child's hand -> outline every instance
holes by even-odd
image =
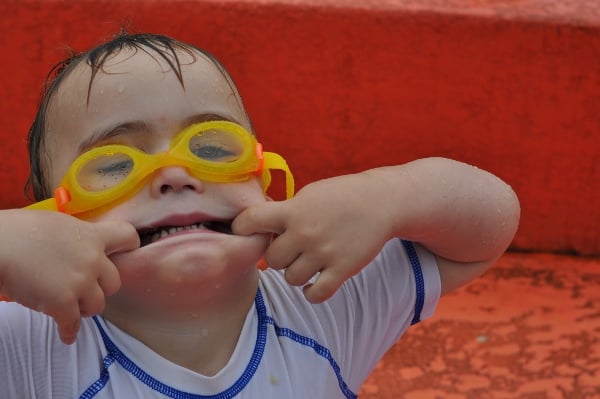
[[[338,177],[320,181],[307,185],[292,199],[281,202],[268,202],[246,209],[233,222],[233,230],[235,234],[248,235],[255,233],[275,233],[276,237],[266,251],[266,260],[269,266],[276,269],[286,269],[285,278],[292,285],[305,285],[316,273],[321,272],[314,284],[304,286],[305,297],[311,302],[318,303],[330,297],[346,279],[357,273],[374,258],[392,234],[390,220],[386,220],[384,209],[373,202],[378,193],[369,190],[372,185],[368,174],[363,173]]]
[[[25,306],[49,315],[56,321],[61,339],[68,344],[73,343],[79,329],[81,317],[98,314],[105,308],[105,296],[113,295],[120,287],[120,277],[117,269],[108,256],[115,253],[134,249],[139,246],[139,237],[134,227],[126,222],[105,222],[89,223],[61,213],[32,210],[8,210],[0,212],[0,237],[2,244],[0,251],[0,293]]]

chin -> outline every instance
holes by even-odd
[[[160,265],[155,265],[153,271],[146,268],[138,273],[124,274],[120,291],[108,300],[116,306],[138,313],[140,317],[148,317],[175,316],[181,312],[200,312],[204,309],[220,309],[232,301],[237,302],[241,296],[245,298],[254,297],[258,283],[258,270],[254,264],[233,265],[225,263],[221,264],[196,262],[183,258],[172,258],[178,264]]]

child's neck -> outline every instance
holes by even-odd
[[[207,376],[215,375],[225,366],[233,353],[248,312],[253,305],[256,293],[257,279],[234,292],[228,290],[228,297],[216,297],[209,301],[198,301],[196,306],[186,306],[153,312],[147,306],[144,312],[124,311],[122,306],[116,307],[108,306],[103,316],[122,330],[140,341],[160,355],[172,362]]]

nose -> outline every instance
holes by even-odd
[[[187,190],[193,190],[197,192],[202,192],[204,189],[204,183],[190,175],[185,168],[178,166],[163,167],[154,173],[151,184],[151,192],[153,196],[158,197],[170,192],[179,192]]]

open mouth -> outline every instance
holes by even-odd
[[[138,231],[140,238],[141,247],[150,244],[170,235],[178,233],[182,231],[195,230],[209,230],[224,234],[232,234],[231,225],[231,221],[204,221],[206,222],[196,223],[184,226],[160,226],[155,228],[142,230]]]

